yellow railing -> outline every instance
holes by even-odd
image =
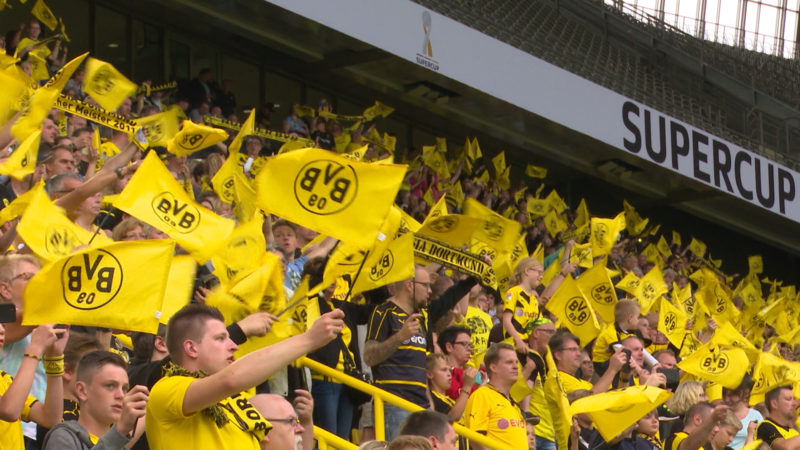
[[[306,357],[302,357],[298,362],[319,374],[335,380],[340,383],[359,390],[372,396],[374,403],[374,421],[376,440],[385,440],[384,413],[384,402],[391,404],[408,411],[416,411],[424,409],[419,406],[388,392],[338,371]],[[490,439],[483,435],[468,429],[454,422],[453,426],[457,434],[466,438],[473,442],[494,450],[512,450],[506,446]],[[337,448],[334,442],[327,442]],[[315,426],[315,436],[317,436],[317,431]]]
[[[330,449],[343,450],[357,450],[358,446],[348,441],[343,439],[336,435],[314,425],[314,435],[317,441],[319,450],[326,450]]]

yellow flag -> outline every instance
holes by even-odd
[[[388,248],[377,258],[377,262],[370,267],[365,265],[355,283],[352,290],[353,295],[395,282],[414,277],[414,264],[413,233],[407,233],[389,243]]]
[[[646,314],[661,295],[667,293],[667,288],[662,273],[657,267],[653,267],[650,271],[641,278],[635,293],[636,298],[642,306],[642,313]]]
[[[591,251],[591,245],[588,243],[584,244],[575,244],[572,248],[569,259],[571,263],[572,262],[578,263],[579,267],[587,268],[591,268],[593,265],[593,257]]]
[[[479,158],[483,155],[479,144],[477,138],[473,138],[472,142],[470,144],[467,148],[466,153],[469,160],[473,162]]]
[[[162,231],[172,238],[182,247],[195,257],[198,262],[205,263],[219,246],[223,243],[234,227],[233,221],[219,216],[196,203],[172,176],[154,152],[150,152],[114,203],[116,207]]]
[[[588,298],[593,308],[600,316],[605,323],[614,323],[614,306],[617,302],[616,292],[603,263],[598,263],[582,274],[577,280],[578,287],[585,298]]]
[[[580,338],[581,342],[581,346],[585,346],[600,333],[600,327],[595,316],[591,303],[586,300],[580,290],[576,281],[569,275],[563,281],[556,292],[546,305],[547,310],[551,312],[574,334]]]
[[[234,178],[237,172],[244,172],[239,160],[238,154],[231,153],[221,167],[217,171],[211,179],[212,186],[221,201],[231,204],[235,202],[236,196],[235,191]]]
[[[689,245],[689,249],[696,257],[701,258],[705,255],[706,251],[706,244],[692,237],[692,239]]]
[[[424,224],[431,220],[441,216],[448,215],[448,211],[446,203],[446,196],[443,195],[438,201],[433,204],[428,213],[423,223]],[[431,192],[430,188],[425,195]]]
[[[730,299],[728,295],[719,283],[708,283],[696,291],[695,296],[699,300],[703,302],[713,318],[719,324],[725,323],[731,321],[736,322],[740,313]]]
[[[630,271],[614,286],[632,295],[636,295],[637,290],[640,283],[640,278],[635,275],[632,270]]]
[[[744,375],[749,369],[749,362],[746,354],[742,349],[734,347],[729,348],[710,345],[706,344],[699,348],[693,353],[678,363],[678,368],[701,379],[714,382],[730,389],[734,389],[738,387]]]
[[[49,29],[49,30],[54,31],[58,25],[58,21],[55,16],[50,9],[44,2],[43,0],[37,0],[32,8],[31,13]]]
[[[137,89],[137,85],[129,80],[110,64],[106,62],[90,57],[86,61],[86,72],[84,78],[83,85],[85,92],[89,95],[103,108],[109,111],[115,111],[123,102],[127,98],[134,94]]]
[[[46,265],[28,283],[24,292],[25,313],[23,317],[23,325],[34,325],[50,323],[117,328],[123,330],[156,333],[175,243],[168,240],[117,242],[98,248],[85,249]],[[45,303],[42,299],[50,299]]]
[[[164,112],[143,117],[134,120],[137,124],[141,126],[147,140],[149,146],[159,146],[166,147],[169,140],[173,138],[178,132],[178,120],[175,109],[171,109]]]
[[[603,256],[608,254],[613,246],[620,232],[625,229],[625,217],[623,212],[612,219],[608,219],[592,217],[590,223],[591,230],[590,239],[592,246],[592,253],[594,257]]]
[[[17,197],[12,201],[0,209],[0,225],[1,225],[20,216],[24,213],[34,196],[39,195],[39,191],[43,191],[44,184],[44,180],[40,180],[40,182],[35,185],[25,193]]]
[[[761,352],[759,356],[758,360],[753,369],[753,386],[750,399],[758,402],[763,401],[764,394],[777,387],[789,384],[793,384],[800,381],[800,373],[797,362],[789,362],[780,357],[768,352]]]
[[[229,135],[223,130],[208,126],[195,124],[185,119],[182,124],[182,129],[168,141],[167,148],[168,151],[178,156],[188,155],[199,150],[213,146],[227,139]]]
[[[624,200],[623,205],[626,224],[626,228],[631,235],[638,236],[642,234],[650,219],[644,219],[636,212],[634,207]]]
[[[672,345],[679,349],[683,345],[685,335],[690,331],[685,329],[687,321],[687,317],[685,313],[673,305],[663,297],[661,297],[659,311],[658,331],[665,335]]]
[[[675,231],[672,231],[672,236],[671,243],[672,245],[676,245],[680,247],[682,245],[681,241],[681,237],[679,233]]]
[[[656,246],[659,253],[665,257],[668,257],[672,255],[672,253],[669,245],[666,241],[666,239],[662,236],[660,236]]]
[[[755,274],[759,274],[763,272],[763,261],[761,255],[753,255],[748,257],[749,272]]]
[[[739,333],[732,324],[727,322],[719,325],[715,331],[709,342],[711,345],[727,347],[733,347],[742,349],[746,354],[751,364],[755,364],[761,351],[753,345],[753,343]]]
[[[233,177],[234,187],[234,200],[233,204],[234,208],[234,215],[239,222],[244,222],[253,217],[257,209],[257,192],[253,186],[251,179],[247,178],[242,172],[235,172]]]
[[[394,111],[394,108],[386,105],[378,101],[375,101],[374,105],[364,110],[362,115],[366,121],[371,121],[378,117],[386,117]]]
[[[574,224],[576,227],[580,227],[589,223],[590,216],[585,198],[582,198],[578,206],[577,211],[577,215]]]
[[[447,161],[444,154],[437,151],[437,146],[423,146],[422,158],[423,162],[435,172],[436,172],[439,178],[442,179],[449,178],[451,175],[447,165]]]
[[[541,199],[529,198],[527,201],[527,212],[531,218],[535,219],[536,218],[545,216],[549,211],[549,204],[547,200]]]
[[[482,221],[481,227],[475,233],[474,237],[500,252],[510,252],[518,242],[521,231],[521,226],[519,222],[505,218],[470,197],[464,202],[463,209],[465,215],[476,218]]]
[[[73,73],[89,53],[87,52],[73,59],[66,64],[48,80],[46,84],[35,91],[27,104],[22,107],[20,116],[12,127],[11,131],[13,135],[18,141],[22,142],[33,132],[40,129],[42,123],[57,99],[61,90]]]
[[[578,399],[571,404],[569,409],[572,415],[585,413],[590,416],[594,425],[605,441],[610,442],[626,429],[659,406],[672,396],[670,392],[656,387],[639,385],[627,387]]]
[[[400,234],[404,234],[410,232],[415,233],[420,229],[422,225],[404,211],[399,209],[401,215],[401,219],[400,226],[398,232]]]
[[[30,134],[8,158],[4,162],[0,163],[0,175],[8,175],[20,181],[34,172],[38,155],[38,149],[40,144],[41,130],[37,130]]]
[[[378,232],[393,203],[402,182],[406,169],[405,165],[380,165],[350,161],[329,151],[318,149],[303,149],[275,157],[267,161],[257,177],[258,205],[265,210],[298,224],[365,249],[371,247],[378,236]]]
[[[219,278],[221,283],[225,284],[235,281],[243,275],[253,271],[261,263],[263,255],[266,251],[266,244],[262,229],[263,217],[259,215],[248,222],[240,224],[230,233],[225,242],[214,254],[211,259],[215,275]]]
[[[232,155],[239,153],[244,138],[255,133],[255,107],[250,112],[247,119],[244,122],[228,148],[229,158],[230,159]]]
[[[568,226],[565,219],[564,219],[553,210],[550,210],[545,217],[544,221],[547,230],[552,237],[556,237],[560,233],[566,230]]]
[[[663,268],[665,264],[664,260],[656,246],[651,243],[646,246],[642,253],[646,256],[647,261],[652,263],[659,268]]]
[[[37,256],[46,261],[54,261],[70,254],[76,247],[88,244],[91,240],[94,247],[112,242],[104,233],[100,232],[92,239],[93,233],[83,229],[75,224],[67,217],[62,208],[56,206],[50,201],[42,186],[38,185],[34,194],[17,227],[17,232],[26,244]]]
[[[498,176],[504,172],[506,168],[506,163],[504,151],[502,151],[494,157],[491,160],[497,176]]]
[[[17,66],[11,66],[11,67],[0,70],[0,84],[2,92],[0,96],[0,125],[5,124],[12,116],[19,106],[19,101],[28,95],[27,76],[19,70]],[[5,54],[0,51],[0,58]]]
[[[532,178],[538,178],[542,179],[546,177],[547,173],[547,169],[545,168],[528,164],[526,167],[525,174]]]
[[[181,308],[190,303],[194,289],[194,284],[197,266],[193,258],[187,255],[178,255],[173,257],[172,261],[169,268],[169,273],[165,289],[163,302],[159,319],[160,323],[166,325],[171,317]]]

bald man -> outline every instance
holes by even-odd
[[[261,450],[284,450],[288,449],[303,450],[310,450],[314,449],[313,424],[313,400],[311,395],[307,390],[296,389],[295,407],[282,396],[275,394],[257,394],[249,399],[251,403],[272,426],[270,430],[261,442]]]

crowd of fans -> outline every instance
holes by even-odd
[[[555,191],[544,197],[533,179],[512,187],[486,156],[467,161],[454,147],[446,150],[447,169],[433,164],[423,149],[394,149],[376,132],[376,121],[337,121],[330,104],[323,100],[314,109],[297,106],[280,124],[272,119],[273,104],[258,108],[257,126],[312,140],[320,148],[347,154],[367,143],[365,162],[391,158],[410,167],[395,203],[413,219],[423,223],[442,196],[449,214],[461,214],[464,201],[469,198],[520,224],[523,256],[516,259],[504,286],[485,286],[478,278],[435,263],[415,266],[413,277],[352,297],[338,295],[332,286],[308,301],[319,303],[320,317],[304,332],[237,359],[232,355],[249,337],[266,335],[279,317],[262,311],[230,324],[204,300],[218,282],[207,266],[199,266],[193,299],[154,334],[95,327],[22,326],[24,287],[42,265],[16,234],[16,219],[3,223],[1,241],[9,250],[0,259],[0,298],[16,310],[0,328],[0,448],[86,449],[91,448],[314,448],[314,425],[370,449],[484,448],[480,443],[456,436],[453,424],[459,424],[506,448],[593,449],[800,448],[794,378],[787,376],[770,381],[770,387],[751,394],[754,384],[765,382],[752,366],[734,388],[683,371],[676,365],[729,324],[754,345],[757,354],[770,353],[792,365],[797,359],[793,339],[777,339],[797,325],[797,313],[787,313],[779,326],[770,319],[752,329],[760,311],[750,315],[740,289],[753,285],[769,301],[795,302],[793,289],[760,283],[756,272],[742,279],[727,276],[714,263],[676,238],[654,255],[659,229],[628,213],[628,224],[606,257],[583,263],[577,251],[589,238],[579,205],[567,206]],[[103,198],[121,192],[144,156],[127,135],[55,109],[44,119],[35,173],[23,179],[4,177],[0,192],[4,207],[44,179],[52,200],[81,228],[120,240],[165,239],[166,234],[106,204]],[[217,86],[211,69],[203,69],[195,79],[168,90],[142,90],[115,111],[130,119],[175,109],[180,117],[202,124],[204,115],[236,121],[245,116],[229,79]],[[724,324],[710,310],[689,316],[683,343],[676,345],[659,329],[661,313],[619,280],[658,272],[667,290],[659,294],[677,306],[709,282],[694,276],[701,267],[716,277],[738,311]],[[312,286],[322,282],[327,258],[337,241],[316,239],[316,231],[266,214],[264,233],[268,248],[282,260],[287,299],[307,276]],[[599,264],[607,268],[615,287],[612,320],[599,319],[600,331],[588,341],[571,333],[558,311],[547,309],[561,288]],[[632,386],[648,386],[673,392],[664,404],[653,404],[612,439],[602,435],[590,413],[570,415],[566,404]],[[214,192],[212,179],[227,157],[227,141],[183,157],[156,148],[171,173],[201,205],[222,216],[233,217],[233,208]],[[24,72],[40,82],[66,62],[67,50],[58,39],[41,43],[41,24],[33,21],[7,34],[1,46]],[[414,413],[388,403],[384,405],[385,442],[376,442],[373,404],[336,379],[297,368],[294,362],[303,355],[344,373],[370,369],[374,385],[422,408]],[[248,135],[243,146],[242,172],[252,178],[265,159],[277,153],[282,143]],[[76,71],[62,93],[95,104],[83,91],[84,69]],[[5,151],[19,147],[8,131],[13,118],[0,130],[0,145]],[[91,138],[99,127],[102,143],[98,148]]]

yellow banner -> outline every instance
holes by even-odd
[[[184,120],[182,124],[181,130],[170,139],[167,144],[167,150],[172,153],[178,156],[184,156],[215,145],[226,140],[228,136],[227,132],[216,128],[195,124],[188,120]]]
[[[101,107],[109,111],[115,111],[125,99],[132,95],[136,92],[137,86],[123,75],[109,63],[90,57],[86,61],[86,70],[83,82],[83,86],[86,93],[92,97]]]
[[[18,180],[22,180],[27,176],[34,173],[38,155],[38,151],[41,135],[41,130],[36,130],[28,136],[10,156],[0,164],[0,175],[8,175]]]
[[[497,282],[493,268],[488,264],[477,256],[472,254],[436,241],[428,237],[420,235],[414,235],[414,248],[415,256],[425,260],[442,264],[443,266],[451,268],[476,277],[481,280],[481,283],[487,286],[496,287]]]
[[[54,107],[60,110],[70,113],[115,130],[123,132],[127,134],[134,134],[139,126],[135,121],[126,118],[114,112],[107,111],[101,108],[64,95],[61,95],[56,98]]]
[[[148,145],[166,147],[168,143],[178,132],[178,120],[176,112],[173,108],[168,111],[139,118],[134,120],[135,124],[141,126],[148,143]]]
[[[255,128],[252,135],[263,138],[283,142],[295,141],[303,143],[307,147],[314,147],[315,141],[297,136],[275,131],[258,128]],[[239,131],[243,124],[211,116],[204,116],[203,119],[204,123],[215,126],[235,131]]]

